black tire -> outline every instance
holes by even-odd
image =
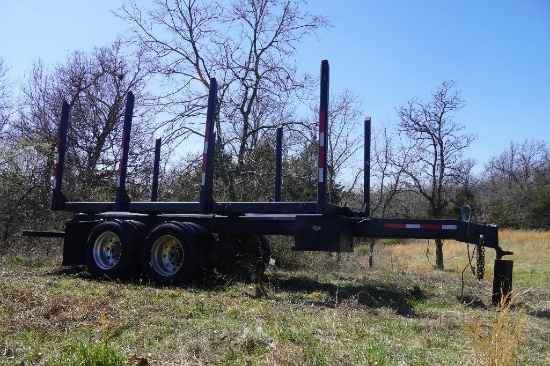
[[[161,223],[151,231],[147,237],[143,246],[142,255],[142,267],[144,271],[152,280],[161,285],[176,285],[190,280],[198,264],[197,248],[195,229],[189,225],[184,223],[169,223]]]
[[[131,237],[132,246],[134,255],[132,263],[132,267],[130,273],[131,278],[135,280],[144,278],[144,274],[142,273],[141,260],[141,252],[145,239],[147,235],[147,226],[143,223],[138,221],[132,220],[125,220],[121,223],[126,229],[129,233]]]
[[[85,249],[86,263],[88,270],[93,277],[107,277],[111,278],[124,277],[128,275],[136,264],[134,258],[136,252],[132,243],[133,239],[130,230],[117,221],[104,221],[95,226],[92,230],[88,238]]]
[[[196,242],[196,251],[198,258],[198,264],[204,268],[202,269],[208,270],[212,269],[214,265],[215,237],[204,227],[198,224],[194,223],[185,223],[194,230],[196,237],[195,244]]]

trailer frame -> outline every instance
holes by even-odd
[[[159,202],[157,198],[161,139],[156,139],[153,181],[150,202],[133,202],[126,189],[126,178],[134,102],[133,92],[128,93],[125,108],[120,160],[117,175],[115,200],[110,202],[85,202],[68,200],[63,191],[63,181],[70,107],[67,102],[63,102],[56,149],[56,159],[52,193],[51,210],[75,213],[67,222],[63,232],[38,231],[27,230],[23,234],[27,236],[60,237],[64,240],[62,265],[86,264],[94,275],[119,274],[112,269],[125,260],[124,267],[139,267],[150,272],[157,265],[160,271],[174,269],[171,257],[180,268],[176,271],[183,271],[183,263],[191,257],[200,264],[216,256],[216,242],[223,238],[267,249],[264,241],[262,235],[281,235],[295,237],[293,250],[341,252],[353,251],[353,238],[402,238],[451,239],[494,249],[496,254],[493,288],[493,302],[500,302],[503,294],[511,292],[513,262],[502,258],[513,253],[502,249],[499,244],[497,226],[457,220],[425,219],[395,219],[370,217],[370,157],[371,119],[366,117],[364,128],[364,186],[363,211],[357,212],[349,208],[336,205],[327,201],[327,154],[329,123],[329,63],[325,60],[321,61],[317,201],[282,202],[282,128],[277,129],[274,197],[272,202],[218,202],[214,200],[215,116],[217,97],[217,83],[215,78],[210,79],[201,176],[200,197],[198,202]],[[157,276],[160,283],[173,283],[185,276]],[[159,236],[165,247],[155,247],[156,243],[148,244],[149,238]],[[156,250],[161,254],[156,265],[150,254]],[[122,247],[131,248],[132,255],[120,251]],[[179,246],[170,244],[168,239],[180,242]],[[194,269],[195,263],[185,263]],[[189,253],[180,254],[185,248]]]

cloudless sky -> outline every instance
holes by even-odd
[[[479,137],[466,154],[478,161],[476,172],[482,172],[484,164],[493,156],[500,154],[512,140],[520,142],[526,139],[549,140],[550,134],[550,0],[448,0],[310,0],[306,10],[329,17],[333,27],[320,31],[317,38],[306,39],[298,46],[300,70],[318,74],[321,59],[329,59],[331,94],[337,94],[346,88],[358,94],[363,103],[364,114],[372,117],[374,130],[383,123],[397,121],[395,108],[413,97],[428,100],[443,80],[455,80],[466,102],[465,108],[454,115],[455,120],[465,125],[466,131]],[[0,0],[0,55],[11,67],[11,75],[15,80],[30,70],[33,60],[40,58],[48,65],[63,61],[70,52],[76,50],[88,51],[111,42],[126,30],[127,25],[111,13],[121,5],[121,0],[66,1],[62,0]]]

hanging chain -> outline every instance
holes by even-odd
[[[477,245],[476,246],[476,276],[479,280],[483,279],[485,271],[485,252],[484,239],[483,235],[480,235],[480,238]]]
[[[369,258],[368,262],[369,264],[369,268],[372,268],[373,264],[373,257],[374,245],[375,241],[374,238],[371,238],[370,241]]]

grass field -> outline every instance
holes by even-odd
[[[446,270],[433,270],[433,241],[409,241],[398,243],[379,243],[375,246],[373,269],[368,266],[368,248],[360,247],[353,253],[331,256],[325,253],[289,253],[281,248],[275,251],[284,267],[270,267],[266,272],[263,291],[258,291],[258,286],[227,276],[212,276],[203,281],[184,287],[158,288],[149,284],[91,280],[84,268],[60,268],[58,255],[37,259],[17,257],[0,257],[0,365],[358,365],[550,365],[550,232],[500,231],[501,247],[514,251],[514,296],[509,307],[494,308],[491,303],[493,251],[487,250],[485,279],[478,281],[468,269],[462,273],[468,262],[465,244],[446,241],[444,247]]]

